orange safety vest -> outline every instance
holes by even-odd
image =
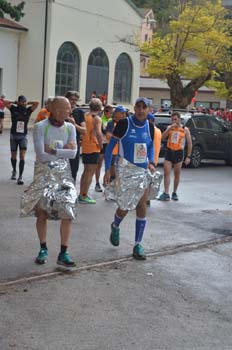
[[[185,145],[185,131],[183,126],[172,129],[170,129],[168,136],[167,147],[168,149],[176,151],[179,150],[183,150]]]
[[[85,117],[86,129],[86,134],[82,135],[82,152],[83,154],[100,153],[100,146],[99,146],[95,132],[94,117],[88,113],[86,113],[84,117]]]

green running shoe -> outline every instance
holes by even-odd
[[[115,227],[113,223],[111,225],[111,230],[110,241],[113,246],[119,246],[120,242],[120,231],[119,227]]]
[[[59,253],[58,257],[57,262],[58,265],[62,265],[68,267],[75,267],[76,265],[76,264],[72,259],[67,251],[63,253]]]
[[[138,260],[146,260],[146,255],[145,255],[143,246],[140,244],[136,244],[133,249],[133,257]]]
[[[48,254],[48,249],[45,249],[41,248],[35,261],[35,263],[39,264],[41,265],[46,263],[47,262]]]
[[[96,200],[95,200],[88,196],[83,196],[79,195],[78,199],[79,203],[84,204],[96,204]]]

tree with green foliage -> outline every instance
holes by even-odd
[[[143,44],[142,49],[149,57],[148,72],[153,77],[160,78],[166,80],[170,88],[170,96],[173,107],[186,108],[191,102],[196,90],[207,83],[208,85],[215,86],[215,80],[216,72],[220,72],[231,65],[231,58],[228,51],[232,45],[232,38],[230,34],[231,21],[226,17],[227,11],[222,5],[221,0],[210,1],[206,0],[185,1],[179,1],[178,16],[169,22],[168,31],[165,35],[161,35],[156,31],[152,42]],[[188,83],[184,84],[182,79],[187,79]]]
[[[24,15],[23,11],[25,3],[24,1],[20,2],[19,4],[15,6],[11,5],[9,1],[4,0],[0,0],[0,18],[4,18],[4,15],[7,14],[13,19],[16,21],[20,21],[20,20]]]
[[[160,31],[161,33],[166,30],[167,26],[171,19],[177,15],[178,5],[181,2],[178,0],[133,0],[134,3],[137,7],[142,8],[150,8],[153,10],[155,19],[156,19],[156,30]]]

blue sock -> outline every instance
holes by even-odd
[[[146,224],[146,218],[138,218],[137,216],[136,221],[136,225],[135,240],[135,244],[141,243]]]
[[[116,227],[119,227],[120,224],[123,219],[124,218],[122,218],[118,216],[116,215],[118,214],[115,214],[114,219],[113,225]]]

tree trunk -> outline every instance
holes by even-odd
[[[232,72],[226,72],[224,73],[225,85],[228,90],[232,90]],[[232,109],[232,100],[227,100],[226,105],[226,106],[228,109]]]
[[[183,86],[183,82],[179,74],[173,73],[169,75],[167,75],[167,82],[170,88],[170,95],[171,103],[173,108],[186,109],[191,103],[192,99],[195,95],[195,91],[199,89],[206,81],[210,79],[210,74],[207,76],[194,79],[190,80],[190,82],[185,86]]]

